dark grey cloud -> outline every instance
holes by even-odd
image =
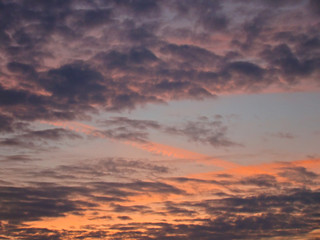
[[[263,174],[259,175],[255,175],[251,177],[247,177],[241,180],[240,183],[244,185],[256,185],[254,186],[269,188],[269,189],[273,187],[278,187],[279,185],[275,177],[271,175]]]
[[[311,11],[318,15],[320,14],[320,5],[318,1],[314,0],[309,0],[309,6]]]
[[[112,158],[107,158],[103,159],[89,159],[70,164],[64,164],[54,167],[42,167],[39,169],[34,166],[30,168],[26,166],[24,169],[7,168],[3,165],[3,178],[6,174],[15,175],[16,170],[21,178],[32,179],[36,181],[56,181],[60,182],[60,180],[70,182],[76,181],[77,183],[82,182],[84,183],[90,181],[106,181],[117,180],[121,182],[142,179],[153,179],[163,175],[167,175],[173,171],[169,166],[162,164],[157,164],[152,162],[148,162],[144,159],[132,160],[134,159]],[[0,160],[5,164],[12,163],[14,164],[24,162],[28,163],[41,159],[26,155],[19,154],[21,155],[14,155],[2,156]]]
[[[311,185],[319,183],[317,181],[319,177],[319,175],[311,171],[308,171],[306,168],[302,167],[286,167],[288,168],[284,168],[280,169],[283,170],[277,174],[279,174],[279,176],[284,177],[291,181],[293,181],[297,183],[299,183]]]
[[[21,77],[26,80],[33,80],[37,78],[37,73],[32,65],[25,64],[18,62],[9,62],[7,65],[8,70],[13,73],[16,74],[17,74]]]
[[[198,66],[209,66],[214,64],[222,60],[222,57],[217,55],[212,52],[207,50],[207,49],[196,46],[190,45],[182,45],[170,44],[163,46],[160,50],[162,53],[173,57],[173,64],[176,64],[176,61],[180,61],[182,66],[185,68],[187,67],[192,68]]]
[[[170,179],[181,183],[192,182],[198,184],[208,184],[225,186],[230,194],[219,194],[213,193],[202,200],[195,200],[188,200],[188,194],[172,185],[158,181],[104,182],[89,182],[71,186],[65,186],[49,183],[34,184],[23,188],[0,186],[1,196],[1,219],[5,221],[1,227],[3,236],[17,236],[17,239],[35,239],[34,235],[43,237],[50,236],[54,239],[61,239],[72,236],[81,239],[92,237],[111,239],[121,239],[130,237],[137,239],[222,239],[250,239],[280,237],[289,238],[295,236],[305,236],[313,230],[317,229],[319,224],[319,188],[311,189],[312,183],[308,181],[303,181],[305,185],[301,187],[290,185],[286,182],[278,182],[274,176],[265,174],[238,179],[231,176],[220,176],[220,180],[205,180],[186,178]],[[90,209],[95,212],[92,217],[96,219],[107,220],[104,229],[86,226],[80,231],[66,230],[61,231],[49,229],[41,229],[24,226],[20,224],[46,217],[55,217],[67,214],[79,214]],[[180,194],[180,200],[162,202],[159,208],[152,205],[143,205],[128,201],[128,197],[152,193],[162,194],[166,197],[170,194]],[[302,177],[308,177],[313,180],[318,179],[318,175],[301,167],[293,168],[279,168],[279,175],[294,181]],[[163,221],[144,222],[137,223],[130,217],[132,213],[164,217],[169,216],[175,220],[171,222]],[[126,224],[107,224],[110,218],[103,213],[99,214],[99,207],[101,203],[107,204],[115,217]],[[248,190],[248,186],[255,186],[261,188],[265,188],[265,192]],[[245,187],[240,192],[235,188],[227,188],[234,185]],[[84,196],[88,200],[84,201],[74,196]],[[120,162],[119,165],[130,165],[129,162]],[[230,181],[222,181],[221,177],[226,178]],[[182,200],[183,195],[187,200]],[[160,202],[156,202],[158,207]]]
[[[75,12],[75,17],[74,21],[78,28],[91,28],[98,27],[105,24],[109,24],[112,22],[113,18],[113,12],[111,8],[107,9],[96,9],[92,10],[90,9],[86,9]]]
[[[240,146],[242,145],[232,141],[227,137],[227,132],[228,128],[224,125],[222,116],[216,116],[212,121],[206,117],[201,117],[194,121],[187,121],[187,122],[170,126],[165,125],[153,120],[144,120],[132,119],[125,117],[114,117],[107,120],[99,121],[100,125],[108,127],[107,130],[98,131],[108,137],[120,140],[127,140],[139,142],[149,142],[148,136],[149,138],[148,130],[155,130],[172,135],[180,135],[187,138],[190,141],[207,144],[209,144],[215,147],[223,147]]]
[[[3,186],[0,188],[1,194],[1,220],[5,220],[11,223],[16,224],[27,221],[32,221],[41,219],[43,217],[54,217],[63,216],[67,213],[81,211],[81,207],[92,207],[96,204],[74,200],[69,200],[68,197],[79,189],[75,188],[54,186],[35,187],[29,187],[25,188],[21,187],[7,187]]]
[[[10,155],[8,156],[2,156],[0,162],[9,163],[19,163],[21,162],[26,163],[34,161],[37,161],[41,159],[37,158],[27,155]]]
[[[45,228],[34,228],[18,227],[10,225],[8,226],[4,226],[7,228],[2,229],[2,234],[4,234],[5,235],[0,235],[3,239],[10,239],[9,237],[15,237],[16,239],[23,240],[29,240],[33,239],[36,240],[46,239],[55,240],[62,240],[63,238],[66,234],[63,233],[57,230],[53,230]],[[8,238],[4,237],[8,236]]]
[[[33,142],[29,141],[24,141],[14,137],[3,137],[5,138],[0,138],[0,144],[2,147],[15,148],[27,148],[32,149],[36,148],[36,146]]]
[[[118,204],[111,204],[112,208],[113,206],[113,211],[114,211],[118,213],[129,213],[136,212],[143,213],[147,213],[151,211],[151,208],[147,206],[143,205],[134,205],[126,206]]]
[[[119,0],[121,1],[115,0],[114,2],[116,6],[118,6],[122,7],[135,14],[140,15],[140,14],[144,15],[151,16],[159,12],[160,10],[160,4],[158,1],[150,0],[136,0],[132,1],[126,0]]]
[[[118,216],[119,219],[124,220],[132,220],[132,218],[128,216]]]
[[[4,89],[0,84],[0,93],[1,107],[6,107],[10,108],[11,106],[20,105],[24,105],[26,106],[42,102],[42,97],[33,94],[29,92],[24,90],[6,89]]]
[[[310,211],[317,211],[318,205],[319,192],[302,189],[297,189],[282,195],[259,195],[254,197],[242,198],[229,197],[218,200],[209,200],[201,202],[186,202],[179,204],[171,204],[177,207],[188,207],[193,206],[193,209],[205,209],[209,215],[214,216],[214,218],[205,220],[200,224],[195,224],[197,217],[191,225],[179,224],[175,224],[169,225],[169,232],[167,226],[165,226],[157,232],[152,232],[157,236],[156,239],[166,238],[170,232],[176,235],[171,239],[197,238],[204,239],[219,239],[223,238],[232,239],[254,239],[258,237],[269,237],[278,236],[289,237],[295,235],[304,234],[317,228],[318,221],[310,215]],[[301,217],[296,215],[297,211],[301,213],[307,221],[303,221]],[[277,213],[272,209],[278,209]],[[166,210],[172,211],[171,207]]]
[[[23,133],[7,136],[0,139],[0,145],[15,148],[25,148],[41,150],[42,148],[50,142],[54,144],[59,144],[59,141],[66,139],[71,139],[73,140],[82,138],[80,135],[70,130],[59,128],[52,128],[54,129],[36,130],[24,129]]]
[[[52,93],[54,97],[65,99],[67,103],[77,101],[86,102],[92,100],[99,100],[99,95],[101,99],[102,92],[108,90],[104,87],[103,82],[104,80],[102,75],[95,71],[91,69],[86,65],[81,63],[76,63],[72,64],[65,65],[57,69],[50,70],[47,74],[46,79],[41,79],[40,84],[44,86],[45,89]],[[89,94],[95,94],[92,96]]]
[[[142,160],[130,160],[119,158],[107,158],[93,161],[91,159],[90,163],[82,162],[76,165],[75,164],[67,165],[60,165],[50,172],[53,173],[48,177],[60,178],[62,174],[71,178],[75,178],[80,175],[81,175],[83,179],[102,178],[108,176],[115,176],[123,178],[133,178],[137,175],[154,175],[165,174],[171,171],[169,168],[165,166],[146,162]],[[39,171],[39,176],[44,175],[44,176],[48,175]]]
[[[13,127],[13,120],[15,120],[10,117],[5,115],[0,115],[0,131],[3,132],[12,132],[14,128]]]
[[[127,140],[136,142],[140,142],[144,143],[149,141],[149,135],[148,130],[155,129],[159,130],[163,127],[156,121],[150,120],[143,120],[131,119],[124,117],[114,117],[107,120],[100,121],[99,124],[105,128],[106,127],[109,129],[99,131],[99,133],[104,135],[109,138],[121,140]]]
[[[195,178],[181,177],[174,177],[169,180],[175,181],[181,183],[191,182],[200,183],[217,184],[222,184],[222,180],[220,183],[220,181],[212,180],[204,180]]]
[[[237,61],[239,62],[233,62],[228,65],[227,66],[227,70],[228,72],[232,72],[234,71],[238,73],[243,74],[247,76],[251,76],[250,75],[255,78],[261,79],[263,74],[263,69],[258,66],[258,65],[248,62],[243,62]]]
[[[88,182],[84,184],[79,184],[71,186],[63,186],[58,184],[48,183],[37,183],[29,184],[23,187],[5,186],[0,186],[1,198],[1,205],[0,209],[1,215],[0,220],[6,221],[10,224],[19,225],[23,223],[38,220],[47,217],[51,218],[64,216],[68,214],[80,215],[89,210],[97,210],[101,203],[108,203],[115,213],[128,213],[135,212],[146,213],[152,211],[149,207],[141,205],[121,205],[118,203],[124,201],[129,202],[127,198],[131,196],[135,196],[143,194],[157,193],[166,195],[171,194],[184,194],[184,191],[165,183],[157,181],[135,181],[125,183],[113,182]]]
[[[72,131],[61,128],[53,128],[55,129],[51,129],[41,130],[31,131],[20,136],[20,138],[33,139],[42,139],[55,140],[59,140],[63,138],[68,138],[73,139],[80,138],[80,135]]]
[[[243,28],[243,30],[245,34],[245,39],[242,43],[235,39],[233,43],[235,44],[239,44],[241,48],[245,50],[250,51],[250,47],[251,49],[254,43],[255,45],[255,40],[259,38],[260,33],[263,33],[263,29],[269,25],[267,23],[271,16],[270,11],[266,10],[261,12],[258,15],[244,23]]]
[[[229,19],[226,15],[222,10],[222,1],[198,1],[200,2],[186,1],[182,2],[178,1],[174,1],[173,6],[175,7],[176,13],[178,17],[184,17],[188,19],[190,17],[196,19],[196,23],[200,26],[206,31],[221,31],[227,29],[229,23]]]
[[[103,120],[103,125],[109,126],[118,125],[123,126],[127,126],[142,130],[149,129],[147,128],[159,129],[162,127],[157,121],[149,120],[141,120],[131,119],[124,117],[114,117],[114,118],[107,120]]]
[[[289,82],[295,82],[297,77],[306,76],[310,75],[316,71],[319,64],[319,59],[318,57],[310,59],[301,60],[294,54],[289,46],[285,44],[280,44],[271,49],[267,49],[263,51],[262,56],[269,62],[270,66],[274,66],[275,69]]]
[[[260,1],[248,5],[246,1],[235,3],[231,1],[166,1],[162,2],[148,0],[126,1],[86,1],[80,2],[71,1],[45,3],[34,1],[2,1],[1,6],[2,10],[0,39],[3,43],[0,48],[3,58],[1,66],[2,79],[6,78],[16,84],[10,85],[0,84],[1,113],[6,116],[31,121],[38,119],[80,119],[100,110],[115,111],[134,108],[147,103],[161,103],[176,99],[200,99],[216,97],[220,92],[245,91],[260,91],[273,84],[285,89],[287,85],[293,86],[317,78],[319,66],[319,36],[315,32],[317,15],[309,12],[316,13],[317,5],[314,1],[303,1],[288,10],[288,2],[280,3]],[[280,17],[284,12],[289,18],[300,14],[301,22],[294,22],[288,31],[279,30],[278,26],[287,24]],[[215,40],[216,33],[221,35],[226,40]],[[220,50],[222,43],[227,50]],[[170,31],[176,33],[173,40]],[[214,41],[209,48],[208,41]],[[287,82],[278,81],[285,78]],[[247,18],[243,19],[245,13]]]
[[[190,121],[180,127],[168,127],[164,130],[168,133],[176,135],[180,135],[185,136],[191,141],[202,143],[209,144],[215,147],[223,147],[238,146],[242,145],[228,139],[227,135],[227,128],[220,119],[216,119],[212,121],[206,118],[201,118],[196,121]]]
[[[312,218],[308,218],[307,222],[302,221],[302,219],[294,214],[290,215],[282,213],[273,213],[269,212],[253,216],[245,215],[235,215],[231,213],[224,213],[219,216],[212,219],[194,218],[190,224],[181,223],[179,224],[159,222],[147,223],[140,224],[136,223],[127,224],[126,227],[122,225],[113,226],[119,231],[118,235],[119,239],[124,237],[133,236],[138,239],[196,239],[243,239],[270,238],[276,236],[288,237],[296,235],[302,235],[316,228],[318,222]],[[142,226],[148,229],[146,235],[135,229],[141,229]],[[314,205],[308,210],[313,210],[318,206]],[[261,199],[263,202],[265,199]]]
[[[52,103],[50,98],[45,96],[40,96],[31,92],[27,90],[4,89],[1,85],[0,87],[0,96],[1,102],[0,107],[2,112],[6,114],[11,115],[14,120],[31,121],[37,119],[71,119],[75,117],[75,113],[72,111],[67,109],[63,109],[61,104],[54,103],[52,107],[51,103]]]
[[[99,133],[101,133],[105,136],[112,139],[116,139],[122,141],[127,141],[140,142],[144,143],[148,141],[148,134],[147,132],[137,131],[134,130],[129,128],[123,127],[118,127],[112,129],[103,131],[99,131]]]
[[[164,210],[165,208],[164,214],[179,216],[191,216],[196,215],[197,212],[193,210],[189,210],[185,208],[177,206],[173,203],[172,205],[172,202],[166,202],[165,206]]]

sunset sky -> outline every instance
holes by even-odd
[[[63,240],[84,239],[129,240],[190,240],[266,239],[274,240],[295,239],[320,240],[320,0],[264,0],[78,0],[0,0],[0,240]]]

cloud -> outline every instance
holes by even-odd
[[[143,130],[150,128],[158,129],[162,127],[161,126],[157,121],[149,120],[141,120],[131,119],[124,117],[113,117],[112,119],[103,121],[103,124],[107,126],[112,125],[128,126],[131,127],[138,129]]]
[[[124,220],[132,220],[132,218],[128,216],[118,216],[119,219]]]
[[[298,167],[291,167],[283,168],[282,167],[283,171],[279,173],[279,177],[280,176],[284,177],[292,181],[299,183],[308,184],[312,185],[313,184],[317,184],[317,183],[313,181],[316,180],[319,176],[319,175],[311,171],[309,171],[304,167],[300,167],[296,166]]]
[[[320,12],[320,6],[318,1],[314,0],[310,0],[309,2],[309,6],[311,10],[312,11],[316,14],[318,14],[319,16]]]
[[[274,176],[266,174],[258,174],[251,177],[247,177],[242,180],[241,179],[241,184],[246,185],[254,185],[260,187],[264,187],[268,188],[277,187],[278,185],[276,178]]]
[[[1,175],[4,179],[7,174],[15,178],[16,174],[16,171],[20,173],[18,177],[29,179],[33,179],[37,182],[45,181],[62,183],[65,182],[83,182],[94,181],[98,182],[109,181],[136,181],[139,179],[155,179],[161,176],[170,174],[172,171],[171,167],[166,164],[157,164],[152,162],[148,162],[144,159],[104,158],[106,159],[88,159],[70,164],[61,164],[54,167],[39,167],[32,162],[42,160],[42,159],[26,155],[9,155],[7,156],[1,156],[0,163],[2,163],[3,171]],[[16,166],[12,167],[9,163],[15,164],[20,163],[29,163],[22,167]]]
[[[93,167],[88,170],[82,168],[63,166],[47,171],[40,171],[28,169],[23,170],[19,168],[20,174],[26,174],[36,179],[40,177],[50,177],[50,171],[57,174],[56,177],[64,180],[60,183],[55,183],[35,181],[26,183],[24,187],[8,186],[0,185],[1,199],[1,220],[18,226],[26,222],[35,221],[39,221],[44,218],[55,218],[65,216],[70,214],[82,216],[86,211],[94,210],[102,204],[109,204],[113,208],[115,212],[124,212],[129,213],[136,209],[135,211],[142,211],[145,206],[138,207],[134,206],[122,206],[117,203],[122,202],[129,202],[129,197],[152,194],[168,195],[173,194],[184,194],[184,192],[176,187],[160,181],[139,181],[135,180],[124,182],[91,181],[100,177],[105,177],[108,170],[98,170],[103,164],[109,168],[110,174],[117,176],[117,171],[113,172],[107,162],[99,162],[95,170]],[[153,173],[163,173],[165,168],[148,164],[134,164],[139,162],[119,160],[119,163],[113,162],[113,167],[124,175],[133,174],[135,169],[141,168],[142,170],[149,171]],[[59,177],[58,173],[62,175],[64,172],[70,175],[69,180],[76,180],[73,184],[67,183],[65,178]]]
[[[12,132],[14,128],[13,127],[13,119],[5,115],[0,115],[0,127],[1,125],[0,130],[2,132]]]
[[[292,134],[287,132],[277,132],[279,133],[275,133],[271,134],[271,136],[283,139],[295,139],[293,138],[297,137]]]
[[[317,67],[319,60],[317,57],[315,58],[303,60],[299,60],[297,56],[293,53],[290,47],[286,44],[281,44],[276,46],[271,49],[264,50],[262,54],[263,58],[267,60],[270,66],[275,66],[274,69],[279,72],[280,76],[284,77],[289,83],[298,82],[297,77],[307,76],[312,74],[317,71],[316,65]]]
[[[25,183],[25,187],[5,186],[0,187],[2,206],[1,210],[2,230],[3,236],[15,236],[32,238],[36,233],[40,236],[53,236],[57,238],[98,236],[112,239],[131,237],[142,239],[146,236],[156,239],[181,239],[190,238],[213,239],[225,237],[234,239],[241,238],[251,239],[280,236],[284,237],[305,236],[318,227],[319,191],[316,183],[319,179],[319,175],[312,171],[314,165],[319,163],[315,160],[301,161],[272,165],[275,172],[263,174],[255,173],[245,176],[228,174],[229,170],[212,173],[209,175],[201,174],[196,177],[161,178],[150,180],[138,181],[134,179],[128,179],[124,181],[96,181],[92,179],[96,176],[101,177],[109,171],[116,176],[118,172],[125,174],[132,174],[132,169],[138,169],[163,174],[162,170],[153,165],[134,161],[109,159],[80,167],[63,165],[51,170],[58,173],[68,173],[76,179],[70,182],[64,179],[61,183]],[[35,219],[40,224],[42,219],[54,219],[58,217],[71,215],[92,220],[92,225],[81,226],[81,230],[67,229],[61,231],[48,228],[37,228],[23,224],[31,224]],[[108,218],[108,225],[97,225],[95,221],[101,221]],[[135,215],[144,215],[142,221],[136,221]],[[163,197],[164,201],[159,201],[159,194]],[[291,184],[300,181],[303,185]],[[102,208],[108,210],[106,215]],[[300,165],[305,167],[296,167]]]
[[[114,140],[122,141],[124,143],[152,153],[168,156],[180,159],[185,159],[202,162],[206,164],[213,165],[224,168],[234,168],[239,166],[237,164],[200,153],[194,152],[184,149],[149,141],[147,128],[152,129],[159,129],[163,132],[176,135],[177,133],[171,131],[181,131],[180,135],[187,135],[182,130],[178,130],[178,127],[167,127],[158,123],[158,122],[150,120],[142,120],[130,119],[123,117],[115,117],[108,120],[100,121],[100,125],[113,126],[120,126],[115,128],[111,128],[106,130],[99,130],[92,126],[76,122],[54,122],[42,121],[42,123],[50,124],[50,125],[62,127],[78,132],[85,133],[86,135],[104,138],[110,138]],[[215,125],[220,127],[222,116],[216,115],[217,122],[209,123],[210,127]],[[227,128],[223,127],[223,133],[219,134],[221,139],[216,139],[216,141],[220,140],[224,140],[225,136],[223,136],[226,129]],[[208,120],[205,116],[198,119],[208,125]],[[205,131],[204,129],[197,128],[197,133],[198,135]],[[240,146],[237,144],[232,142],[228,142],[228,146]],[[211,134],[212,129],[208,129],[208,133]]]
[[[217,1],[213,2],[203,1],[199,3],[195,3],[191,1],[187,1],[183,3],[178,2],[180,1],[175,1],[173,5],[174,5],[176,12],[179,17],[183,17],[188,19],[190,17],[194,17],[197,24],[201,26],[204,30],[209,31],[219,31],[226,30],[228,26],[229,20],[227,16],[223,13],[222,8],[222,1]]]
[[[23,141],[16,138],[12,138],[8,137],[10,138],[1,138],[0,141],[0,145],[4,147],[9,147],[14,148],[18,147],[23,148],[29,148],[31,149],[36,147],[35,144],[29,141]]]
[[[219,239],[221,238],[240,239],[244,237],[247,239],[255,239],[258,237],[272,237],[277,236],[288,237],[296,235],[301,235],[313,230],[317,227],[317,221],[311,217],[305,216],[309,213],[302,214],[306,217],[307,221],[303,221],[301,216],[297,216],[294,209],[302,204],[304,205],[307,212],[316,210],[318,206],[316,199],[319,193],[306,191],[302,189],[290,194],[279,196],[259,196],[256,198],[230,198],[214,201],[206,201],[198,203],[183,203],[178,205],[169,205],[167,209],[168,213],[175,209],[181,209],[176,206],[188,206],[188,204],[194,204],[193,207],[205,208],[214,218],[193,218],[191,223],[187,223],[149,222],[140,224],[136,223],[127,224],[127,229],[121,225],[113,227],[118,230],[121,237],[132,236],[139,238],[144,237],[143,233],[134,229],[140,229],[144,226],[147,231],[146,235],[155,239],[191,239],[195,238],[206,239]],[[270,211],[273,207],[280,208],[278,213]],[[189,216],[190,211],[181,211],[179,212]],[[288,200],[291,204],[292,208],[287,206]],[[307,200],[310,205],[306,205],[305,199]],[[304,194],[308,197],[301,199]],[[252,204],[254,211],[250,211]],[[218,207],[213,207],[216,202]],[[249,214],[259,212],[259,214]]]
[[[180,135],[185,137],[191,141],[200,143],[209,144],[215,147],[223,147],[240,146],[240,145],[228,139],[226,135],[227,133],[227,126],[224,126],[221,118],[210,120],[206,117],[201,117],[195,121],[189,121],[176,126],[169,126],[161,124],[156,121],[152,120],[143,120],[131,119],[124,117],[115,117],[103,121],[101,125],[109,127],[115,126],[116,127],[105,131],[101,131],[107,136],[111,138],[119,139],[123,138],[124,139],[140,142],[146,142],[148,138],[148,130],[157,130],[167,134],[174,135]],[[122,131],[124,132],[122,136]],[[136,129],[140,131],[136,131]]]
[[[15,237],[20,240],[21,239],[31,239],[40,240],[44,238],[47,239],[53,239],[58,240],[63,239],[64,234],[57,230],[53,230],[45,228],[27,228],[21,227],[9,226],[10,230],[6,229],[7,228],[2,229],[3,234],[7,235],[8,237],[8,238],[4,237],[6,236],[0,236],[4,239],[11,239],[9,237]]]
[[[32,139],[42,139],[55,140],[59,140],[66,137],[67,138],[73,139],[80,138],[80,135],[71,131],[64,129],[60,128],[56,128],[54,129],[49,129],[43,130],[31,131],[27,133],[20,136],[21,138]]]
[[[21,133],[17,135],[10,136],[0,139],[0,145],[16,148],[18,147],[22,148],[37,149],[39,150],[50,141],[51,142],[58,143],[59,140],[66,139],[70,139],[74,140],[82,137],[80,135],[72,131],[61,128],[53,128],[55,129],[36,130],[32,130],[28,129]]]
[[[26,163],[34,161],[37,161],[41,159],[37,158],[27,155],[10,155],[8,156],[2,156],[2,160],[1,158],[0,162],[11,163],[22,163],[20,162]]]
[[[164,46],[160,49],[161,53],[171,56],[173,61],[179,61],[179,64],[184,67],[190,68],[198,66],[200,67],[207,66],[207,67],[221,61],[222,57],[204,48],[198,47],[200,46],[186,45],[169,44]]]
[[[220,94],[237,92],[259,92],[271,86],[287,91],[287,89],[306,85],[308,81],[316,80],[319,73],[317,66],[319,62],[318,51],[318,36],[311,34],[313,27],[311,23],[317,16],[308,14],[311,11],[316,12],[316,5],[313,1],[301,3],[301,22],[292,22],[291,30],[285,31],[278,26],[288,23],[279,17],[285,9],[288,19],[296,14],[296,4],[288,11],[285,3],[281,4],[258,2],[248,7],[244,2],[240,2],[238,8],[232,8],[232,2],[217,1],[213,2],[204,1],[197,3],[189,1],[156,2],[147,0],[83,3],[80,8],[79,3],[70,0],[64,3],[12,2],[3,2],[1,6],[5,13],[1,18],[2,34],[1,34],[3,62],[0,67],[2,83],[0,89],[1,109],[2,115],[22,120],[33,121],[34,119],[63,120],[81,119],[100,110],[119,111],[150,103],[161,103],[176,99],[198,99],[213,98]],[[188,35],[175,34],[175,37],[163,33],[169,24],[174,33],[188,28]],[[241,20],[242,11],[246,11],[247,19]],[[206,41],[200,41],[197,36],[205,36]],[[221,42],[221,38],[227,50],[220,48]],[[165,20],[167,15],[171,17],[168,25]],[[208,41],[216,43],[209,46]],[[272,19],[277,18],[277,24]]]
[[[9,221],[9,223],[18,224],[25,221],[31,221],[38,220],[43,217],[53,217],[64,216],[65,213],[80,211],[82,206],[95,206],[85,202],[68,200],[68,195],[69,196],[78,190],[75,188],[54,186],[50,186],[24,188],[16,187],[6,187],[2,186],[0,189],[2,198],[1,199],[1,220]]]
[[[141,160],[130,160],[119,158],[106,158],[108,159],[92,160],[91,159],[90,163],[82,162],[76,165],[73,164],[69,165],[63,165],[57,166],[51,173],[53,174],[46,174],[46,171],[40,172],[38,176],[51,177],[59,179],[63,174],[67,177],[76,178],[81,175],[83,179],[87,179],[102,178],[108,177],[133,178],[139,176],[154,176],[170,172],[169,168],[165,166],[145,162]]]
[[[223,147],[238,146],[242,146],[228,139],[226,135],[227,131],[227,127],[223,125],[222,120],[218,119],[211,121],[206,118],[201,118],[196,121],[190,121],[185,124],[181,127],[167,127],[165,131],[170,134],[176,135],[180,135],[185,136],[191,141],[202,143],[209,144],[215,147]]]

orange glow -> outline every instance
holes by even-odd
[[[275,174],[283,168],[288,167],[293,167],[298,166],[312,169],[312,171],[316,172],[320,170],[320,159],[307,159],[305,160],[301,160],[289,162],[278,162],[268,163],[257,165],[247,166],[243,166],[222,170],[224,171],[218,171],[196,174],[192,174],[186,177],[197,178],[207,180],[213,179],[218,174],[228,174],[232,175],[236,177],[243,177],[256,175],[261,174],[267,174],[279,178],[278,180],[282,180]]]

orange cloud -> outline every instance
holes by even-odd
[[[216,171],[204,173],[197,174],[193,174],[186,176],[189,177],[196,178],[204,180],[210,180],[214,178],[218,174],[228,174],[232,175],[236,177],[244,177],[261,174],[265,174],[272,175],[279,178],[276,173],[280,171],[281,168],[292,167],[303,167],[311,170],[318,173],[320,172],[320,159],[304,159],[306,160],[301,160],[289,162],[278,162],[266,163],[257,165],[245,166],[240,166],[233,168],[226,169],[221,171]]]

